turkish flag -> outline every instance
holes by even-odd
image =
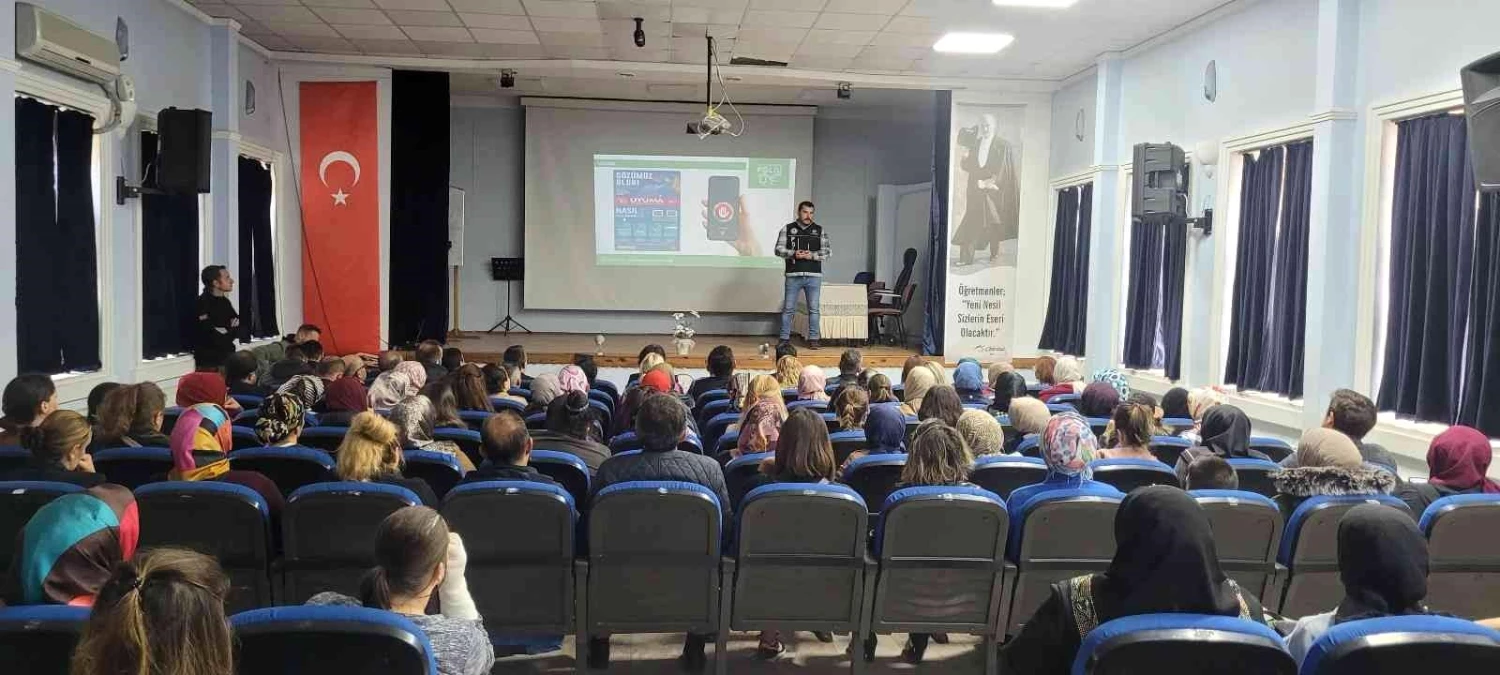
[[[301,82],[300,91],[301,188],[303,231],[303,321],[321,326],[324,345],[329,354],[377,353],[380,339],[379,228],[380,207],[377,108],[377,83],[371,82]]]

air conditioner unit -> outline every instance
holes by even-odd
[[[63,17],[28,3],[18,1],[15,5],[16,17],[16,51],[18,56],[49,68],[102,85],[111,82],[121,74],[119,49],[114,41],[86,30]]]

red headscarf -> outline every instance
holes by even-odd
[[[368,409],[366,389],[357,378],[345,376],[333,382],[327,387],[324,400],[328,412],[361,412]]]
[[[220,373],[209,371],[190,373],[181,377],[178,383],[175,400],[176,405],[180,407],[188,407],[201,403],[207,403],[224,406],[228,399],[228,389],[224,378]]]
[[[666,373],[660,370],[654,370],[647,373],[640,378],[640,386],[644,389],[648,389],[660,393],[666,393],[671,391],[671,382]]]
[[[1481,431],[1465,426],[1453,426],[1433,439],[1428,452],[1427,459],[1430,469],[1430,483],[1458,491],[1466,491],[1481,487],[1484,493],[1500,493],[1500,484],[1485,477],[1492,458],[1492,451],[1488,439]]]

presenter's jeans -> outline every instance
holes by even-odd
[[[805,294],[809,317],[809,334],[805,337],[810,340],[820,340],[820,306],[821,276],[786,276],[785,281],[785,291],[779,339],[787,342],[790,338],[792,324],[799,293]]]

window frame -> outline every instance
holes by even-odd
[[[247,157],[267,164],[270,169],[272,182],[271,201],[271,211],[273,278],[276,301],[276,317],[278,327],[284,328],[288,325],[284,319],[284,272],[283,255],[286,243],[285,230],[286,223],[282,211],[286,204],[282,178],[290,173],[282,170],[286,154],[240,137],[236,142],[235,157]],[[274,335],[239,344],[243,348],[250,348],[271,342],[281,337]],[[237,228],[229,240],[232,257],[238,260],[239,238]],[[236,308],[243,306],[238,285],[233,295]]]
[[[1117,199],[1117,222],[1120,226],[1112,259],[1114,285],[1110,304],[1112,313],[1111,323],[1113,327],[1110,360],[1113,368],[1126,375],[1132,383],[1132,388],[1163,392],[1180,384],[1167,378],[1164,368],[1139,369],[1126,366],[1123,359],[1130,280],[1130,252],[1132,221],[1133,162],[1120,167],[1120,193]],[[1189,339],[1187,328],[1189,318],[1188,309],[1192,307],[1195,297],[1192,281],[1196,271],[1197,247],[1190,225],[1184,267],[1183,309],[1180,360],[1183,365],[1181,380],[1187,380],[1191,361],[1193,341]],[[1194,150],[1188,148],[1184,153],[1184,162],[1190,174],[1187,200],[1190,218],[1196,197],[1200,195],[1202,188],[1199,181],[1192,177]],[[1140,387],[1135,382],[1150,383],[1148,387]]]

